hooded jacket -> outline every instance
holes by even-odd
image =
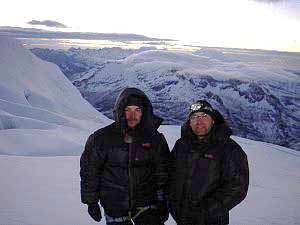
[[[230,138],[232,132],[224,120],[223,116],[219,112],[215,110],[214,125],[212,129],[205,140],[200,142],[194,134],[189,124],[189,120],[182,126],[181,137],[176,143],[172,151],[172,166],[171,179],[169,187],[169,196],[170,210],[171,214],[178,224],[188,224],[192,222],[197,225],[206,224],[220,225],[229,224],[229,211],[246,197],[249,183],[249,173],[247,157],[245,153],[242,149],[235,141]]]
[[[88,204],[94,203],[99,201],[104,209],[106,214],[116,218],[121,216],[128,215],[128,211],[133,211],[138,207],[149,206],[157,203],[158,199],[157,192],[165,189],[168,177],[168,172],[170,153],[166,140],[157,130],[161,123],[162,119],[154,115],[152,106],[146,95],[138,89],[134,88],[126,88],[119,96],[115,104],[114,109],[115,122],[93,133],[88,139],[83,153],[80,160],[81,192],[81,199],[83,203]],[[126,102],[131,95],[142,99],[142,118],[140,124],[132,131],[127,130],[124,112]],[[130,143],[124,141],[124,136],[129,135],[132,137]]]

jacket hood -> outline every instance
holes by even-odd
[[[142,119],[140,123],[140,127],[144,130],[151,132],[158,129],[158,128],[161,124],[163,120],[163,119],[155,115],[154,116],[152,104],[149,99],[144,92],[136,88],[125,88],[119,95],[115,103],[114,108],[114,117],[116,124],[117,128],[121,129],[123,132],[126,128],[126,124],[124,112],[125,106],[126,108],[127,100],[131,97],[135,97],[140,99],[142,103]]]
[[[232,134],[232,130],[231,129],[227,123],[224,118],[218,110],[214,109],[215,118],[214,120],[214,124],[211,130],[207,136],[208,137],[208,141],[210,144],[217,143],[223,143],[227,141]],[[194,140],[195,138],[196,140],[196,136],[193,132],[191,127],[190,126],[190,122],[189,118],[188,118],[181,128],[181,138],[185,138]]]

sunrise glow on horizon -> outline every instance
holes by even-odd
[[[196,1],[192,0],[180,1],[162,1],[154,0],[150,3],[142,0],[121,1],[115,0],[102,2],[98,1],[88,1],[81,2],[77,1],[72,4],[56,0],[39,3],[33,0],[22,2],[13,0],[4,3],[0,19],[0,26],[34,27],[43,29],[56,30],[46,27],[29,25],[28,22],[32,20],[52,20],[61,22],[70,28],[56,29],[62,31],[73,31],[107,33],[130,33],[144,35],[149,37],[179,40],[185,42],[197,42],[203,46],[274,50],[300,52],[300,17],[297,13],[300,8],[300,1],[277,1],[277,3],[270,3],[273,1],[233,0],[223,1],[209,0]],[[16,13],[11,13],[13,9]]]

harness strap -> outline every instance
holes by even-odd
[[[126,216],[115,218],[108,216],[110,215],[105,214],[106,221],[107,223],[116,222],[124,222],[129,221],[134,225],[135,225],[134,220],[141,214],[146,211],[150,209],[157,209],[157,206],[155,205],[148,205],[150,206],[141,207],[137,207],[137,212],[134,216],[131,210],[128,212],[128,216]]]

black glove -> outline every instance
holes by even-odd
[[[158,202],[157,206],[158,208],[158,212],[161,219],[161,221],[165,222],[166,221],[168,220],[169,216],[169,212],[168,208],[167,203],[166,201],[160,201],[161,202]]]
[[[99,203],[91,203],[93,204],[89,204],[88,207],[88,212],[89,214],[95,221],[100,222],[102,217],[100,208],[98,204]]]

